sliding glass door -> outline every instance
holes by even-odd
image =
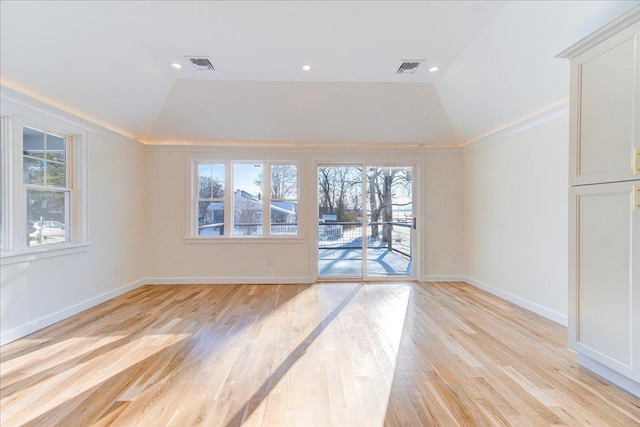
[[[368,166],[367,171],[367,227],[365,228],[367,244],[365,248],[366,269],[367,277],[412,276],[413,265],[412,261],[414,225],[413,200],[413,167],[406,167]]]
[[[321,165],[317,171],[318,195],[318,275],[320,279],[358,279],[396,277],[411,277],[413,273],[412,257],[414,240],[413,235],[415,226],[413,208],[413,168],[404,166],[344,165]]]

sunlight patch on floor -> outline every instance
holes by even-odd
[[[369,285],[363,287],[322,332],[273,388],[247,420],[246,425],[382,425],[391,389],[397,357],[410,291],[409,285]],[[340,302],[340,296],[352,286],[331,285],[318,287],[318,302],[324,313]]]
[[[34,420],[61,405],[146,359],[189,337],[189,334],[149,334],[138,338],[117,348],[100,355],[94,359],[77,364],[23,389],[2,401],[0,424],[9,425],[13,423],[14,418],[19,419],[21,424]]]

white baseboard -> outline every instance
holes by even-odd
[[[144,284],[153,285],[179,285],[202,284],[307,284],[316,282],[310,277],[149,277],[143,279]]]
[[[430,282],[463,282],[465,281],[465,277],[460,275],[426,275],[423,281]]]
[[[0,334],[0,346],[28,335],[83,311],[137,288],[145,284],[144,280],[137,280],[119,288],[104,293],[37,319],[31,321]]]
[[[578,363],[582,366],[600,376],[606,379],[636,396],[640,398],[640,383],[637,382],[605,366],[584,354],[578,353]]]
[[[467,276],[463,276],[462,281],[492,294],[526,309],[564,326],[568,326],[568,316],[531,301],[508,292]]]

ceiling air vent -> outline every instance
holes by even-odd
[[[211,71],[215,70],[215,69],[209,58],[210,57],[203,57],[187,56],[186,58],[191,62],[196,70],[206,71],[210,70]]]
[[[419,66],[421,64],[426,60],[402,60],[399,67],[396,72],[398,74],[414,74]]]

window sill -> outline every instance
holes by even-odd
[[[87,243],[80,243],[76,244],[67,244],[54,247],[44,247],[11,252],[3,252],[0,257],[0,264],[1,266],[25,262],[29,262],[52,257],[68,255],[87,251],[89,244]]]
[[[185,240],[187,244],[300,244],[308,242],[308,238],[290,236],[292,237],[186,237]]]

